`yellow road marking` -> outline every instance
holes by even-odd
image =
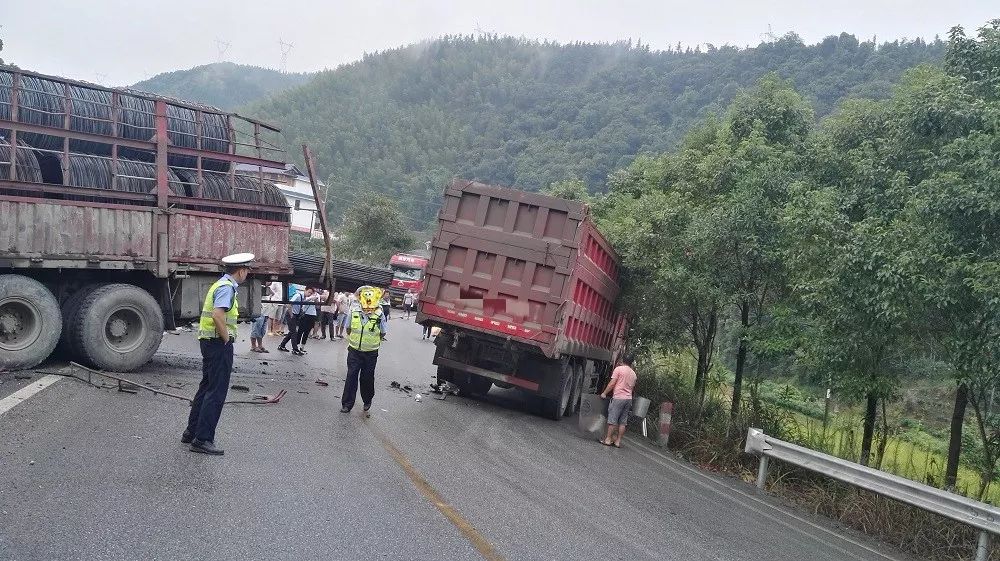
[[[403,470],[419,492],[441,512],[463,535],[487,561],[505,561],[488,540],[467,520],[439,494],[411,463],[405,454],[400,450],[371,422],[367,422],[366,424],[376,438],[393,459]]]

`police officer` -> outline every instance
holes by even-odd
[[[349,413],[354,406],[360,382],[360,391],[365,412],[370,410],[375,391],[374,380],[376,363],[381,342],[385,339],[387,331],[386,320],[380,305],[382,290],[371,286],[363,286],[356,291],[358,303],[351,309],[347,325],[348,346],[347,365],[347,375],[342,396],[342,413]]]
[[[249,252],[225,256],[222,260],[226,273],[210,287],[206,295],[200,317],[198,335],[202,357],[202,379],[192,403],[187,426],[181,438],[181,443],[190,443],[190,451],[214,455],[223,455],[224,451],[214,445],[215,432],[228,391],[233,362],[233,351],[237,330],[238,309],[237,290],[239,284],[246,281],[254,255]]]

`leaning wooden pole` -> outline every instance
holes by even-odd
[[[307,145],[303,144],[302,148],[307,171],[316,205],[324,240],[326,253],[323,268],[320,277],[320,281],[326,285],[332,292],[334,281],[330,273],[332,264],[332,245],[326,220],[325,201],[320,195],[318,184],[315,177],[315,173],[312,155],[310,150]]]

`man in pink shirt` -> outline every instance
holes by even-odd
[[[601,398],[606,398],[609,393],[613,391],[611,403],[608,408],[608,423],[607,434],[600,442],[607,446],[621,447],[621,440],[625,431],[631,408],[633,393],[637,377],[632,367],[635,357],[630,353],[625,353],[622,358],[620,365],[613,370],[611,378],[607,386],[601,394]]]

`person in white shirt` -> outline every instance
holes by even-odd
[[[341,292],[337,294],[335,301],[337,306],[337,310],[339,321],[336,326],[336,338],[343,340],[344,338],[344,333],[349,321],[349,313],[351,305],[351,300],[346,293]]]
[[[409,319],[412,311],[413,311],[417,295],[409,288],[403,297],[403,303],[406,314],[405,318]]]

